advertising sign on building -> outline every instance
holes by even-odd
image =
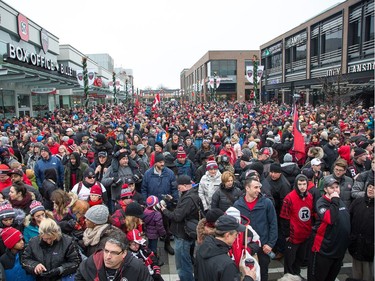
[[[18,22],[18,35],[20,36],[21,40],[28,42],[29,38],[29,27],[28,20],[24,15],[20,14],[19,14],[17,18]]]
[[[49,41],[48,32],[44,29],[42,29],[40,33],[40,37],[42,48],[45,54],[47,54],[49,46]]]

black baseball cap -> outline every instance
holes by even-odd
[[[244,232],[246,229],[246,227],[238,222],[233,216],[225,215],[220,216],[215,223],[215,226],[217,230],[222,231],[231,231],[235,230],[239,232]]]

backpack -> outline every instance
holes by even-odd
[[[199,219],[198,220],[194,218],[186,218],[185,220],[185,224],[184,228],[185,232],[188,236],[190,238],[194,240],[198,239],[197,238],[197,230],[198,222],[203,218],[205,218],[205,216],[202,204],[199,198],[199,204],[193,200],[193,199],[190,195],[190,197],[194,204],[198,212]]]

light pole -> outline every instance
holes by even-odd
[[[126,78],[125,83],[125,92],[126,96],[125,100],[128,101],[128,78]]]
[[[253,84],[254,98],[255,104],[257,103],[258,93],[258,59],[256,55],[254,55],[253,58],[253,66],[254,70],[253,79]]]
[[[114,105],[117,105],[117,96],[116,81],[116,74],[114,71],[112,75],[113,87],[113,91],[114,101]]]

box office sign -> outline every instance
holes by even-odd
[[[7,47],[7,54],[3,61],[8,61],[8,59],[12,59],[22,64],[26,64],[31,65],[40,70],[45,71],[50,71],[57,72],[57,74],[67,76],[75,79],[77,72],[70,67],[61,63],[52,60],[44,56],[31,52],[26,49],[22,47],[16,46],[8,42]]]

